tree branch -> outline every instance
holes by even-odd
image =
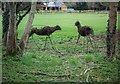
[[[60,74],[62,75],[58,74],[60,75],[55,75],[46,73],[38,72],[26,72],[22,71],[24,72],[20,71],[17,71],[17,73],[23,74],[27,74],[40,75],[52,77],[70,77],[72,75],[68,74]]]
[[[19,19],[16,24],[17,28],[18,26],[22,20],[30,11],[30,6],[29,9],[21,16],[20,14],[18,17]]]

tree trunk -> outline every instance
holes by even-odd
[[[117,14],[117,3],[115,2],[110,2],[109,5],[110,8],[109,13],[108,27],[107,32],[107,36],[106,40],[107,44],[107,58],[110,62],[115,54],[116,40],[116,35],[115,37],[116,32],[116,28]]]
[[[120,61],[120,27],[118,26],[119,27],[117,36],[118,44],[118,54],[117,59],[119,59]]]
[[[3,21],[2,19],[3,32],[2,37],[3,47],[6,47],[7,39],[7,34],[9,26],[9,6],[8,2],[4,2],[2,6],[3,11],[2,15]]]
[[[6,55],[7,55],[11,56],[16,55],[16,7],[15,2],[10,2],[12,3],[9,3],[10,14],[9,21],[9,27],[7,35],[7,46]]]
[[[19,45],[21,50],[20,49],[20,54],[23,55],[23,52],[27,42],[28,38],[29,31],[31,30],[32,24],[33,21],[36,8],[36,2],[32,2],[32,4],[29,16],[28,21],[27,23],[23,34]]]

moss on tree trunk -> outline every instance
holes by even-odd
[[[110,9],[109,12],[109,18],[108,23],[107,36],[106,40],[107,44],[107,58],[110,62],[115,54],[116,42],[116,34],[115,36],[116,32],[116,28],[117,14],[117,5],[116,7],[117,3],[113,2],[112,2],[110,3],[109,4]]]

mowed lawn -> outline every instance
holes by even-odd
[[[77,37],[78,34],[76,26],[73,24],[77,21],[80,21],[82,26],[87,25],[94,29],[95,35],[99,36],[100,35],[104,35],[106,31],[107,27],[108,14],[87,13],[49,13],[47,14],[35,14],[34,22],[33,23],[33,27],[36,27],[41,28],[45,26],[53,26],[57,25],[61,26],[62,30],[54,32],[51,36],[55,49],[52,49],[50,43],[48,42],[45,50],[42,50],[45,42],[45,36],[42,36],[34,35],[33,38],[30,38],[26,48],[25,47],[25,52],[23,56],[21,58],[20,56],[14,57],[3,57],[3,78],[3,82],[9,82],[7,81],[18,82],[41,82],[39,81],[48,82],[99,82],[117,82],[118,80],[118,67],[117,60],[114,58],[113,62],[108,62],[104,59],[106,54],[105,53],[106,50],[105,45],[104,38],[98,38],[91,40],[94,41],[97,46],[97,48],[91,48],[90,42],[89,45],[89,53],[86,53],[86,42],[84,45],[85,38],[81,37],[77,47],[76,51],[73,51]],[[28,19],[28,16],[26,16],[19,26],[18,33],[20,39],[22,37],[21,36],[24,30],[26,23]]]
[[[71,35],[76,36],[77,34],[77,29],[74,24],[76,21],[80,21],[82,26],[87,25],[94,29],[95,33],[96,34],[100,34],[106,32],[107,26],[108,14],[98,14],[94,13],[96,14],[92,13],[50,13],[46,14],[35,14],[34,22],[33,23],[33,27],[37,27],[40,28],[44,26],[53,26],[57,25],[61,26],[62,30],[63,31],[57,32],[56,31],[57,35],[63,36],[66,35],[70,36],[68,35]],[[20,36],[24,28],[27,21],[28,15],[27,18],[26,16],[19,27],[19,30],[18,31],[20,32]]]

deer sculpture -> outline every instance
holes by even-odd
[[[32,28],[29,34],[29,38],[30,37],[34,34],[41,36],[47,36],[45,42],[44,49],[46,47],[46,43],[48,38],[49,38],[51,45],[53,45],[51,38],[50,39],[50,35],[54,32],[58,30],[61,30],[61,27],[58,25],[57,25],[53,27],[47,26],[46,26],[41,29],[36,28]],[[55,48],[52,46],[53,49]]]
[[[78,29],[78,37],[74,50],[76,49],[78,42],[80,38],[80,36],[87,37],[88,37],[90,42],[93,48],[92,40],[91,42],[90,35],[94,35],[94,31],[91,27],[87,26],[81,26],[80,22],[78,21],[76,21],[75,23],[75,27],[76,25]],[[88,39],[86,40],[88,41]],[[87,42],[87,43],[88,43],[89,42]]]

